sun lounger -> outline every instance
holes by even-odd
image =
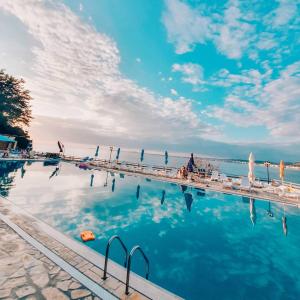
[[[287,192],[282,196],[286,196],[284,197],[295,199],[300,200],[300,193],[294,192]]]
[[[232,182],[227,181],[223,181],[223,188],[230,189],[232,188]]]
[[[213,171],[210,179],[212,181],[218,181],[219,177],[219,175],[218,171]]]
[[[263,188],[264,186],[262,182],[260,181],[254,181],[252,185],[253,187],[258,188]]]
[[[274,188],[271,184],[267,184],[269,185],[266,185],[263,189],[264,192],[273,194],[277,194],[278,192],[277,193],[275,186]]]
[[[251,189],[251,187],[248,177],[242,177],[241,183],[240,185],[240,189],[246,191],[250,191]]]
[[[232,178],[232,184],[235,185],[240,185],[241,183],[241,179],[239,178]]]
[[[222,182],[229,181],[227,175],[223,173],[221,173],[219,177],[219,180]]]

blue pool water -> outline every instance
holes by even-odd
[[[40,163],[26,164],[0,162],[0,192],[18,205],[59,230],[80,241],[79,235],[82,230],[91,230],[95,232],[97,240],[86,245],[104,254],[106,241],[114,234],[120,235],[129,249],[136,244],[141,245],[150,260],[150,280],[159,285],[187,299],[300,299],[300,234],[300,212],[298,208],[257,200],[251,203],[246,199],[236,196],[188,188],[183,192],[184,188],[169,183],[149,181],[144,178],[97,171],[87,171],[81,170],[72,165],[63,162],[59,174],[49,178],[56,167],[51,166],[45,167]],[[143,276],[144,270],[143,261],[136,255],[133,265],[133,270]],[[112,248],[112,258],[118,262],[123,263],[117,242]],[[287,235],[284,234],[282,216],[286,216]],[[95,176],[91,187],[91,175]],[[273,216],[268,213],[270,209]]]

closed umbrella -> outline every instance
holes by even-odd
[[[169,164],[168,163],[168,153],[169,152],[165,151],[165,165]]]
[[[98,157],[99,153],[99,144],[96,149],[95,156],[96,157]]]
[[[249,164],[248,162],[249,167],[248,178],[251,183],[253,183],[255,179],[254,172],[254,161],[255,161],[253,153],[251,152],[249,156]]]
[[[117,149],[116,160],[119,160],[120,154],[120,150],[122,149],[119,148]]]
[[[280,167],[279,165],[280,171],[280,177],[283,183],[284,177],[284,171],[285,167],[284,162],[282,159],[280,162]]]
[[[141,150],[140,161],[142,162],[144,159],[144,149]]]

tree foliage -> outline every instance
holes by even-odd
[[[15,136],[17,141],[20,148],[26,148],[29,140],[29,136],[27,131],[25,130],[29,125],[32,118],[31,113],[31,109],[30,102],[32,99],[29,92],[24,86],[25,81],[22,79],[18,79],[12,76],[5,73],[4,70],[0,70],[0,133],[7,134]]]

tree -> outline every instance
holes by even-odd
[[[18,79],[12,76],[5,73],[4,70],[0,70],[0,133],[11,135],[16,137],[17,142],[19,147],[23,149],[27,147],[29,141],[29,137],[28,132],[23,128],[28,128],[29,124],[32,119],[30,102],[32,99],[29,90],[25,89],[24,85],[25,81],[22,79]]]

